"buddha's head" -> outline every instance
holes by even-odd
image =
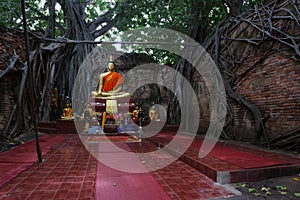
[[[109,62],[107,67],[109,71],[113,71],[115,67],[115,66],[113,62]]]

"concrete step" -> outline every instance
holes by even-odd
[[[76,128],[74,122],[75,121],[71,119],[69,120],[63,119],[59,119],[55,121],[45,121],[39,122],[38,127],[38,131],[40,132],[54,134],[77,134]]]
[[[60,119],[56,121],[56,133],[59,134],[77,134],[77,132],[74,121],[73,119]]]
[[[255,167],[243,168],[230,162],[223,160],[218,159],[210,155],[200,159],[198,156],[199,152],[194,149],[190,148],[182,155],[176,150],[165,146],[172,140],[172,137],[168,138],[168,134],[164,134],[164,137],[159,137],[159,133],[153,137],[147,139],[154,143],[157,147],[162,148],[174,156],[178,156],[180,160],[189,165],[198,171],[202,173],[216,182],[223,184],[242,182],[250,182],[259,181],[272,178],[291,175],[298,174],[300,171],[300,159],[276,152],[261,150],[254,148],[229,144],[229,148],[234,148],[237,150],[251,153],[265,157],[266,159],[281,160],[285,160],[288,162],[286,164],[282,164],[259,167]],[[228,155],[231,151],[226,152],[224,149],[224,155]],[[196,137],[195,140],[203,140],[200,138]],[[256,162],[254,160],[250,162]]]
[[[56,121],[42,121],[38,123],[38,131],[43,133],[54,134],[56,133]]]
[[[56,132],[56,128],[41,127],[38,127],[38,131],[44,133],[51,134],[55,134]]]
[[[38,127],[45,128],[52,128],[56,129],[56,121],[42,121],[38,123]]]

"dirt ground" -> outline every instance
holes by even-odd
[[[300,174],[297,174],[293,176],[280,177],[261,181],[257,182],[245,183],[236,183],[230,185],[241,193],[241,195],[239,195],[227,198],[216,198],[212,200],[221,200],[225,199],[232,200],[253,200],[251,199],[259,200],[263,200],[267,199],[272,200],[300,200]]]

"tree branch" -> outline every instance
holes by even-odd
[[[97,29],[97,27],[101,25],[103,23],[111,21],[111,18],[108,16],[112,16],[112,15],[114,11],[112,8],[111,10],[109,10],[105,13],[99,16],[93,21],[89,23],[88,24],[87,26],[90,32],[92,32]]]
[[[113,21],[109,21],[105,26],[98,30],[96,30],[92,33],[94,37],[94,38],[98,38],[99,36],[103,35],[111,29],[116,24],[117,20],[111,20]]]
[[[14,49],[14,55],[9,59],[10,63],[9,64],[4,70],[0,70],[0,79],[9,71],[15,66],[16,62],[17,61],[19,57],[16,53]]]

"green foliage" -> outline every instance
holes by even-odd
[[[155,61],[155,62],[164,64],[169,65],[174,64],[177,58],[177,55],[173,53],[162,50],[151,48],[146,48],[145,51],[145,53],[151,56]]]
[[[219,22],[227,16],[227,10],[221,0],[180,0],[176,1],[164,0],[124,0],[120,1],[116,11],[119,16],[119,19],[116,26],[119,30],[123,31],[146,27],[150,27],[165,28],[177,31],[190,36],[191,31],[191,27],[195,26],[200,36],[194,39],[199,42],[202,42],[205,37],[212,33]],[[176,56],[166,52],[152,48],[145,51],[156,60],[165,64],[174,63]]]
[[[145,27],[154,27],[171,29],[189,35],[191,32],[191,28],[196,26],[197,34],[196,41],[201,42],[214,31],[218,23],[226,17],[228,13],[228,9],[221,0],[180,0],[176,1],[166,0],[117,0],[113,1],[99,0],[87,1],[89,0],[76,0],[76,3],[84,7],[85,13],[84,18],[87,23],[94,20],[109,9],[114,9],[115,13],[107,17],[118,16],[118,20],[114,31],[109,32],[112,37],[116,32],[130,30]],[[26,11],[28,27],[32,31],[45,31],[47,28],[49,14],[47,0],[42,1],[38,0],[26,0]],[[20,0],[2,0],[0,3],[0,24],[7,27],[22,28],[22,18]],[[164,63],[172,63],[176,59],[175,56],[155,49],[148,49],[143,51],[145,51],[154,57],[154,59],[159,60]],[[57,2],[56,11],[56,23],[60,25],[60,28],[56,28],[56,36],[63,35],[66,28],[65,15]],[[252,6],[260,0],[244,0],[244,10],[249,7],[254,7]]]
[[[121,17],[117,24],[117,28],[122,31],[130,29],[138,28],[143,27],[155,27],[166,28],[178,31],[187,34],[189,29],[195,21],[195,19],[201,20],[205,20],[213,24],[219,21],[227,14],[224,6],[220,0],[193,1],[189,0],[180,0],[176,1],[164,0],[122,0],[117,8],[117,14]],[[195,9],[200,10],[200,11],[197,15],[193,15]],[[211,11],[209,16],[207,15],[207,11]],[[205,2],[200,4],[197,2]]]
[[[21,1],[19,0],[2,0],[0,4],[0,10],[1,14],[0,19],[0,23],[2,26],[14,28],[18,28],[22,29],[23,24],[21,23],[23,22],[21,6]],[[42,8],[42,4],[37,0],[28,0],[26,1],[25,2],[25,9],[27,20],[28,27],[32,30],[40,30],[45,28],[47,23],[46,24],[45,17],[41,16],[45,14],[45,10],[40,8]]]
[[[31,31],[45,31],[47,27],[49,14],[47,0],[43,1],[37,0],[26,0],[25,5],[27,21],[28,26]],[[19,28],[22,29],[22,16],[21,5],[20,0],[2,0],[0,3],[0,25],[7,27]],[[78,0],[77,3],[81,3],[85,8],[85,19],[87,19],[87,22],[95,19],[102,13],[109,9],[109,2],[101,0],[85,1],[87,0]],[[65,22],[64,15],[63,11],[57,2],[55,9],[56,19],[56,23],[60,25],[61,27],[65,27]],[[56,29],[56,36],[64,34],[61,29]]]
[[[164,0],[116,0],[116,2],[112,1],[96,0],[91,1],[83,0],[77,0],[77,3],[81,3],[85,8],[85,16],[88,22],[97,18],[102,13],[116,6],[116,13],[119,17],[116,27],[121,31],[143,27],[156,27],[172,29],[183,33],[188,34],[189,29],[195,22],[195,20],[199,20],[208,27],[208,34],[212,32],[213,28],[227,15],[228,10],[221,0],[180,0],[176,1]],[[34,0],[26,0],[26,11],[29,27],[33,30],[45,30],[47,23],[48,9],[46,1]],[[1,13],[0,20],[1,25],[8,27],[21,27],[21,9],[20,0],[2,0],[0,3],[0,9]],[[244,0],[244,8],[252,7],[260,0]],[[58,24],[63,22],[63,11],[59,8],[56,10],[57,20]],[[200,12],[195,12],[196,9]]]
[[[19,0],[3,0],[1,1],[0,2],[0,14],[1,12],[0,19],[0,25],[7,27],[16,27],[18,23],[22,22],[21,21],[21,5]]]
[[[87,21],[90,21],[96,19],[99,15],[103,13],[109,9],[111,9],[110,6],[112,6],[109,2],[101,0],[93,0],[91,3],[85,4],[85,11]]]

